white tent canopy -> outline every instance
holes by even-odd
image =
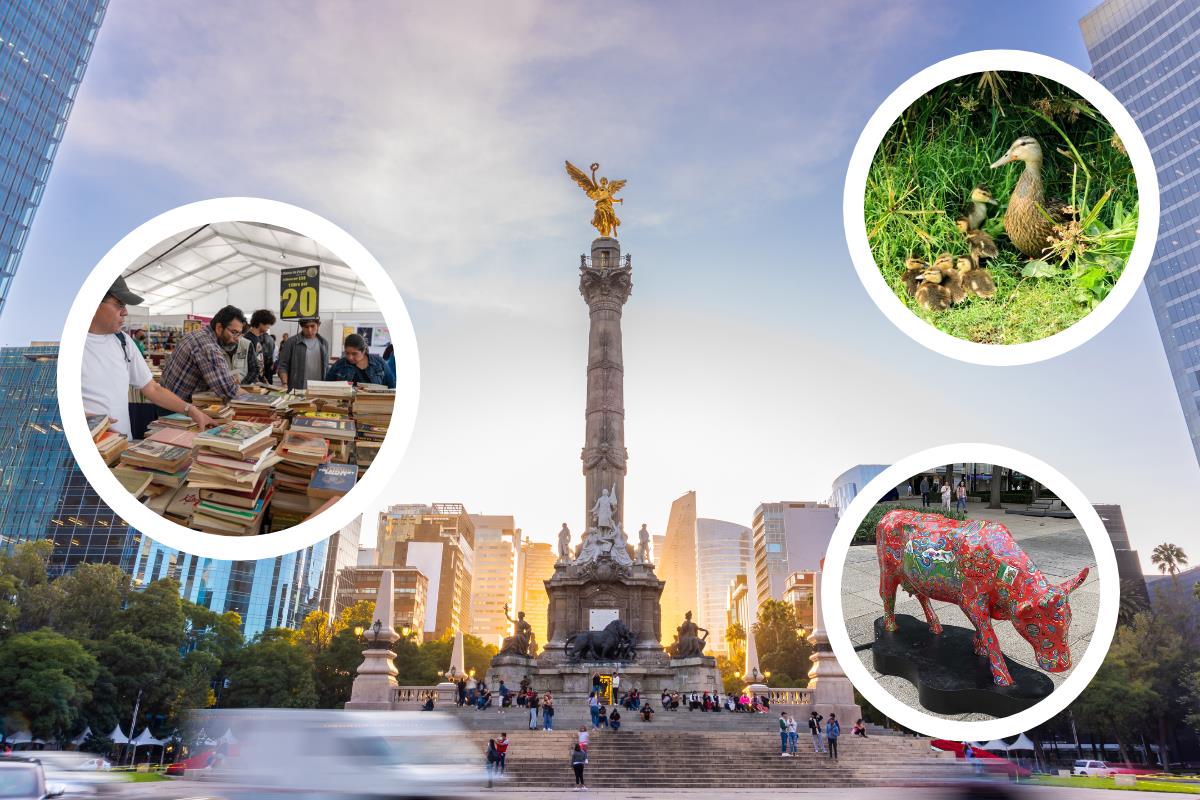
[[[80,746],[85,743],[92,733],[89,725],[80,735],[71,740],[71,745]]]
[[[151,733],[147,726],[138,736],[130,742],[135,746],[162,746],[166,741],[155,738]]]
[[[145,298],[144,308],[154,315],[193,313],[208,316],[225,305],[235,305],[247,312],[259,307],[278,307],[279,297],[279,277],[281,269],[320,265],[320,313],[355,311],[378,312],[378,305],[357,274],[336,255],[312,239],[281,227],[249,222],[217,222],[180,232],[153,247],[123,272],[129,289]]]
[[[236,744],[238,740],[234,736],[231,729],[227,729],[224,735],[220,737],[219,742],[231,745]]]
[[[123,731],[119,723],[109,735],[108,738],[117,744],[127,744],[130,740]]]
[[[1033,743],[1024,732],[1013,743],[1008,746],[1008,750],[1013,751],[1034,751],[1035,748]]]
[[[981,749],[989,751],[999,751],[1008,752],[1009,747],[1002,739],[995,739],[981,746]]]

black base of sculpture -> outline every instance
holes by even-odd
[[[908,615],[896,614],[897,632],[885,632],[882,616],[874,622],[875,642],[872,649],[874,669],[881,674],[902,677],[916,686],[920,704],[929,711],[942,714],[985,713],[995,717],[1006,717],[1029,708],[1049,695],[1055,688],[1051,679],[1044,673],[1005,658],[1006,664],[1013,679],[1012,686],[1002,687],[994,684],[987,657],[973,654],[974,629],[943,624],[943,634],[933,635],[926,622]]]

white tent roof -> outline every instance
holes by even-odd
[[[1008,747],[1009,750],[1026,751],[1033,751],[1035,748],[1033,743],[1024,732],[1012,743]]]
[[[8,742],[13,744],[31,742],[33,741],[30,731],[19,731],[6,739]]]
[[[124,744],[130,741],[127,735],[123,731],[119,723],[107,737],[115,743],[120,744]]]
[[[150,732],[149,728],[147,727],[137,736],[130,742],[136,746],[144,746],[148,745],[155,746],[160,746],[166,743],[154,737]]]
[[[1009,748],[1007,744],[1000,739],[995,739],[981,746],[981,749],[989,751],[997,750],[1006,752]]]
[[[71,744],[79,746],[85,743],[92,733],[89,725],[82,733],[71,741]]]
[[[281,269],[317,265],[321,267],[322,310],[351,306],[356,310],[377,310],[377,305],[357,274],[334,254],[314,240],[284,228],[252,222],[215,222],[198,228],[188,229],[159,243],[134,262],[124,273],[129,289],[145,298],[145,305],[155,314],[210,313],[252,290],[264,305],[272,295],[278,303],[278,277]],[[264,272],[271,286],[264,286]]]
[[[231,729],[227,729],[225,733],[218,741],[223,743],[230,744],[236,744],[238,740],[233,736]]]

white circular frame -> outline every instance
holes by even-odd
[[[934,737],[958,741],[983,741],[1013,736],[1045,722],[1063,709],[1079,695],[1095,675],[1108,652],[1116,628],[1120,592],[1115,553],[1102,520],[1082,492],[1056,470],[1033,456],[994,444],[962,443],[935,447],[904,458],[871,480],[856,496],[841,517],[829,545],[823,568],[821,601],[823,619],[832,649],[844,671],[864,698],[885,715],[908,728]],[[857,527],[880,498],[907,478],[933,467],[958,462],[981,462],[1016,469],[1050,488],[1075,514],[1085,532],[1096,557],[1099,586],[1099,608],[1095,627],[1083,657],[1077,660],[1075,668],[1049,696],[1028,709],[1009,716],[985,721],[958,721],[935,716],[908,705],[889,693],[866,669],[855,650],[844,620],[842,605],[842,583],[846,556]]]
[[[384,491],[387,479],[397,471],[415,425],[420,389],[420,365],[415,333],[402,297],[382,266],[355,238],[331,222],[307,210],[281,202],[257,198],[235,197],[206,200],[175,208],[145,222],[112,247],[92,271],[77,294],[64,328],[60,350],[57,380],[61,419],[66,438],[85,477],[103,500],[131,526],[170,548],[202,557],[233,560],[257,560],[299,550],[321,540],[347,525]],[[318,516],[282,531],[254,536],[225,536],[192,530],[159,516],[126,491],[104,462],[87,428],[81,390],[81,374],[85,337],[96,307],[117,277],[150,248],[178,232],[218,221],[246,221],[284,227],[321,243],[353,269],[369,289],[388,325],[400,371],[393,416],[380,451],[363,477],[346,496]]]
[[[1121,103],[1095,79],[1067,63],[1041,54],[1014,50],[985,50],[955,56],[928,67],[900,85],[872,115],[854,148],[847,171],[843,202],[844,226],[849,253],[865,290],[888,319],[910,337],[935,352],[969,363],[993,366],[1006,366],[1032,363],[1061,355],[1088,341],[1111,323],[1129,303],[1144,280],[1156,243],[1161,213],[1157,176],[1150,151],[1136,123]],[[1110,122],[1124,144],[1135,172],[1138,191],[1139,215],[1138,231],[1130,258],[1112,291],[1096,308],[1068,328],[1044,339],[1020,344],[996,345],[970,342],[943,332],[911,312],[885,281],[870,249],[863,206],[869,170],[880,144],[893,123],[916,100],[938,86],[965,75],[990,70],[1033,73],[1058,82],[1085,98]]]

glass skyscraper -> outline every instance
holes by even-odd
[[[1080,25],[1093,67],[1093,75],[1121,101],[1136,120],[1152,151],[1160,185],[1161,215],[1157,247],[1145,282],[1194,449],[1200,460],[1200,6],[1193,0],[1107,0],[1082,19]]]
[[[0,4],[0,314],[3,309],[35,212],[38,206],[104,15],[108,0],[23,0]]]
[[[58,343],[35,343],[27,347],[0,348],[0,549],[9,553],[15,544],[25,541],[51,538],[56,544],[50,567],[53,574],[61,574],[82,561],[114,563],[126,569],[131,565],[137,536],[94,492],[78,468],[61,427],[56,394]]]

